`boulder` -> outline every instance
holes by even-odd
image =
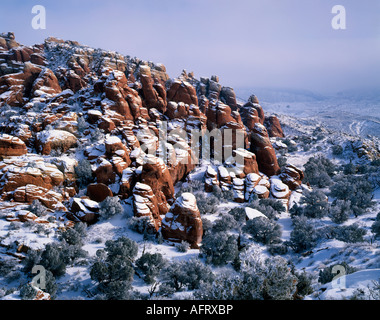
[[[50,155],[52,150],[58,150],[62,152],[65,152],[75,145],[77,141],[77,139],[73,134],[63,130],[45,130],[38,133],[36,137],[36,148],[41,154],[46,155]]]
[[[113,197],[113,193],[110,188],[106,185],[102,183],[96,183],[88,185],[87,190],[87,196],[92,200],[97,202],[101,202],[105,200],[108,197]]]
[[[203,230],[202,222],[199,210],[197,206],[195,196],[190,193],[183,193],[175,202],[170,209],[170,210],[162,221],[162,234],[165,239],[175,242],[187,241],[192,249],[198,249],[202,240]]]
[[[0,156],[19,156],[23,155],[27,153],[27,149],[25,143],[20,139],[16,137],[11,136],[7,134],[1,134],[0,137]]]
[[[295,166],[290,164],[287,164],[279,176],[283,183],[284,183],[289,186],[290,190],[295,190],[299,187],[301,186],[304,175],[303,171]]]

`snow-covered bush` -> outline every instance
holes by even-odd
[[[28,206],[27,210],[31,212],[37,216],[38,217],[44,216],[47,214],[47,210],[45,206],[38,200],[35,200]]]
[[[245,208],[243,205],[242,207],[238,207],[232,208],[229,212],[229,214],[233,216],[237,223],[244,223],[246,220],[246,213]]]
[[[215,233],[209,233],[204,236],[202,243],[201,250],[201,255],[206,257],[206,262],[211,263],[217,266],[224,265],[235,260],[238,254],[238,249],[237,240],[236,236],[228,234],[224,232],[219,232]]]
[[[144,281],[149,284],[153,283],[154,282],[156,277],[160,274],[161,269],[165,266],[166,262],[163,257],[162,254],[158,253],[150,254],[152,253],[144,253],[140,258],[136,260],[136,265],[139,269],[144,275]]]
[[[266,218],[262,217],[257,217],[257,218],[247,221],[246,225],[243,227],[243,231],[249,233],[253,238],[256,241],[267,245],[281,242],[282,229],[280,225]]]
[[[351,207],[356,217],[364,213],[366,208],[373,206],[372,195],[373,189],[371,183],[363,177],[361,176],[346,175],[346,176],[341,175],[335,178],[335,183],[330,189],[330,196],[342,200],[351,200]]]
[[[316,245],[317,241],[317,233],[315,229],[311,223],[304,215],[299,217],[293,217],[293,225],[294,227],[291,233],[290,238],[290,245],[295,252],[301,252],[312,248]]]
[[[100,207],[99,212],[100,217],[104,219],[108,219],[116,215],[121,215],[124,211],[123,207],[120,203],[120,201],[119,197],[107,197],[105,200],[100,203]]]
[[[188,251],[190,247],[190,244],[189,243],[185,241],[181,241],[181,243],[177,244],[176,247],[178,251],[184,253]]]
[[[38,290],[29,283],[27,283],[23,285],[20,290],[20,295],[22,300],[32,300],[36,297],[37,291]]]
[[[232,229],[236,227],[237,225],[237,223],[233,216],[227,213],[222,213],[224,214],[221,214],[219,219],[215,221],[212,230],[212,232],[224,232]]]
[[[315,190],[311,191],[305,190],[301,199],[301,204],[304,205],[303,209],[303,213],[306,217],[311,218],[315,218],[320,219],[327,215],[329,209],[329,205],[328,200],[326,196],[323,192],[319,190]]]
[[[93,181],[92,171],[90,162],[88,160],[84,159],[85,160],[80,161],[76,167],[75,166],[75,171],[77,179],[77,181],[80,187],[84,187],[86,186]]]
[[[150,218],[146,216],[141,216],[143,217],[131,217],[129,220],[128,224],[130,229],[138,233],[143,234],[149,229],[150,223]]]
[[[96,254],[97,256],[97,261],[92,266],[90,272],[91,279],[98,283],[98,291],[104,294],[108,300],[126,299],[131,286],[132,279],[134,274],[133,261],[136,256],[138,251],[138,247],[136,243],[128,238],[122,237],[116,240],[108,240],[105,244],[105,249],[99,249]]]
[[[162,270],[162,284],[159,292],[163,293],[168,291],[168,288],[174,289],[169,291],[173,292],[179,291],[186,288],[190,290],[198,289],[202,283],[208,283],[213,281],[214,277],[210,267],[202,263],[199,259],[194,258],[188,261],[174,261],[168,264],[169,265]]]
[[[83,244],[83,238],[85,238],[87,234],[86,231],[87,231],[87,227],[85,223],[76,223],[74,227],[68,229],[61,233],[61,239],[63,240],[70,245],[75,245],[82,246]]]
[[[333,176],[336,169],[336,166],[328,159],[324,157],[320,156],[318,157],[311,157],[308,161],[304,166],[305,170],[304,171],[305,175],[304,182],[307,182],[314,186],[321,188],[328,186],[332,184],[331,176]]]
[[[354,243],[363,242],[367,231],[356,224],[352,224],[354,225],[346,226],[340,226],[334,229],[334,237],[338,240],[349,243]]]
[[[216,212],[220,203],[220,199],[213,194],[212,193],[207,195],[206,197],[204,193],[197,193],[195,194],[197,205],[201,215],[208,214],[212,214]]]
[[[335,145],[331,147],[332,151],[332,154],[336,156],[340,156],[343,152],[343,147],[340,145]]]
[[[371,230],[375,235],[375,237],[380,237],[380,211],[377,215],[376,219],[371,228]]]
[[[332,206],[330,206],[329,210],[328,215],[334,223],[340,224],[347,221],[352,213],[354,212],[351,210],[351,201],[349,200],[337,200],[333,202]]]

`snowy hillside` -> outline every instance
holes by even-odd
[[[197,79],[194,74],[184,71],[176,78],[170,78],[163,65],[54,38],[28,48],[18,43],[12,33],[3,33],[0,39],[0,299],[15,300],[84,299],[89,300],[166,299],[228,300],[379,299],[380,255],[380,119],[377,102],[372,100],[364,105],[354,100],[325,98],[309,93],[295,92],[291,102],[284,102],[285,92],[278,96],[279,102],[266,102],[252,93],[243,99],[233,89],[222,85],[217,76]]]

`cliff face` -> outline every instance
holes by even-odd
[[[253,95],[245,105],[238,104],[233,88],[221,86],[217,76],[198,79],[184,71],[177,79],[171,79],[166,72],[165,66],[98,49],[93,49],[72,41],[49,38],[42,44],[29,47],[18,44],[12,33],[0,34],[0,108],[1,112],[0,135],[0,169],[8,180],[1,181],[2,199],[14,199],[13,190],[23,191],[26,195],[17,197],[17,202],[30,202],[38,196],[27,196],[26,190],[34,190],[43,200],[54,186],[56,205],[63,211],[74,211],[76,219],[95,220],[97,210],[81,204],[104,200],[108,196],[118,196],[124,199],[133,195],[135,216],[149,216],[153,230],[160,230],[162,216],[169,212],[173,217],[166,216],[163,230],[167,237],[186,240],[195,247],[201,242],[202,234],[198,209],[190,210],[185,204],[189,202],[189,195],[175,200],[174,184],[186,178],[204,156],[194,145],[213,157],[221,156],[218,167],[207,171],[206,190],[211,192],[213,185],[221,185],[223,190],[235,190],[237,202],[245,202],[246,195],[255,192],[262,197],[268,197],[271,188],[268,176],[277,175],[280,170],[269,136],[283,136],[280,123],[276,117],[266,118],[257,98]],[[21,169],[27,159],[18,159],[25,155],[39,158],[37,168]],[[90,163],[84,181],[74,168],[86,161]],[[184,231],[178,232],[170,229],[179,221],[185,225]],[[215,129],[217,133],[211,140],[203,140],[207,132]],[[88,195],[77,199],[76,194],[84,187]],[[300,172],[291,184],[299,184],[303,176]],[[244,179],[251,174],[259,175],[255,181]],[[288,183],[292,172],[282,175]],[[192,139],[194,132],[198,132],[196,144]],[[64,207],[65,200],[76,205]],[[225,132],[232,134],[231,139],[226,137]],[[242,133],[240,144],[237,136]],[[224,155],[228,148],[229,156]],[[45,201],[45,205],[53,207]]]

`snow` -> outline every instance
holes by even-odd
[[[249,220],[256,219],[254,218],[262,217],[268,219],[264,214],[257,210],[252,208],[247,207],[245,208],[246,214]]]
[[[368,294],[368,288],[373,286],[375,281],[379,282],[380,278],[380,269],[366,269],[351,274],[345,275],[334,280],[326,285],[322,287],[325,291],[319,296],[319,299],[324,300],[328,300],[335,299],[339,300],[346,299],[351,297],[355,290],[360,289],[365,290]]]

